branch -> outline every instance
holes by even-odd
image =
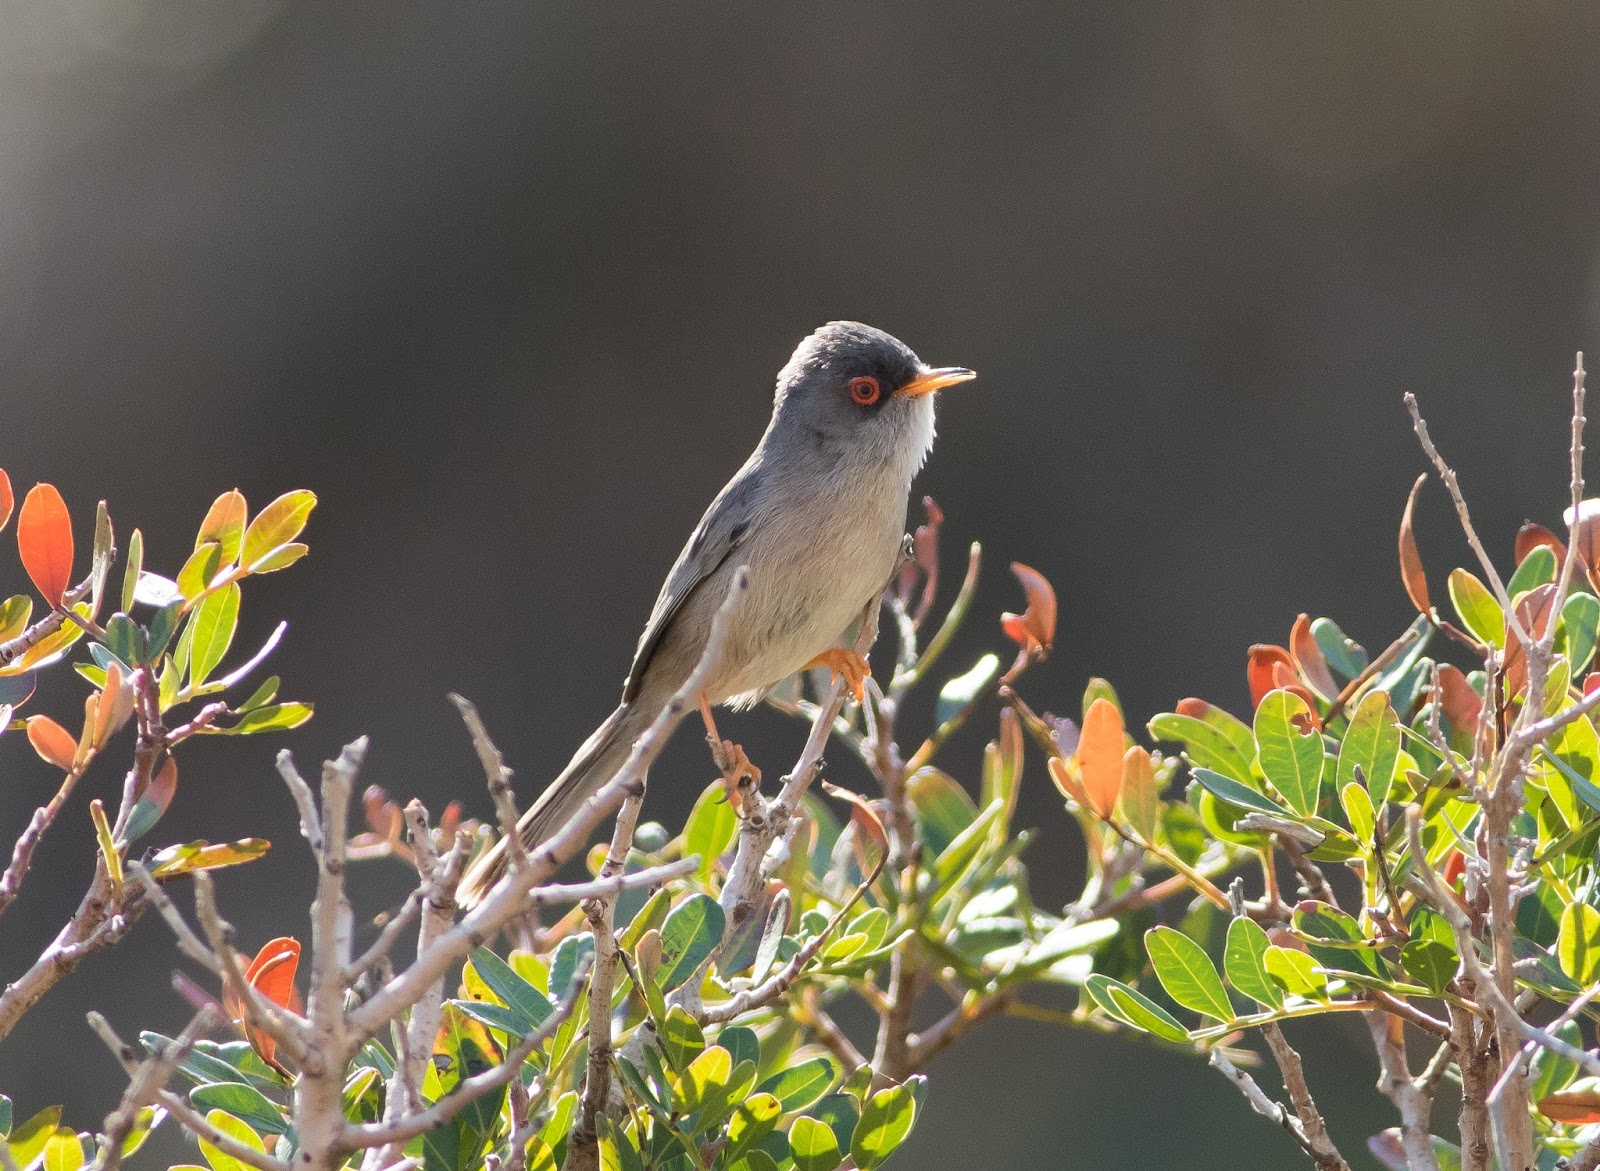
[[[219,1022],[216,1010],[207,1005],[195,1016],[178,1036],[141,1061],[133,1049],[119,1037],[107,1020],[98,1012],[87,1013],[88,1023],[117,1058],[131,1079],[117,1106],[106,1118],[100,1156],[95,1165],[95,1171],[118,1171],[122,1157],[122,1149],[142,1110],[154,1105],[198,1037],[212,1029]]]
[[[1305,1131],[1302,1122],[1281,1104],[1271,1099],[1249,1073],[1232,1063],[1219,1046],[1210,1050],[1209,1063],[1233,1082],[1255,1112],[1281,1126],[1319,1167],[1338,1168],[1348,1171],[1348,1166],[1335,1150],[1333,1154],[1334,1162],[1325,1162]]]
[[[1282,1075],[1285,1087],[1298,1117],[1307,1152],[1321,1171],[1349,1171],[1348,1165],[1329,1135],[1324,1121],[1313,1099],[1305,1079],[1301,1057],[1287,1041],[1278,1023],[1268,1023],[1262,1027],[1262,1032]]]
[[[507,873],[476,907],[420,954],[407,970],[390,981],[348,1016],[351,1030],[359,1038],[369,1037],[417,1001],[432,983],[443,978],[450,968],[513,920],[526,912],[527,892],[559,869],[587,840],[591,833],[637,786],[717,664],[725,642],[731,614],[749,589],[749,570],[742,568],[734,577],[727,596],[714,617],[706,647],[697,666],[635,744],[627,762],[617,775],[586,801],[560,829],[531,853],[530,864],[519,874]]]

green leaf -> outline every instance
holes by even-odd
[[[1004,812],[1004,803],[997,799],[953,839],[932,866],[934,882],[929,902],[936,902],[961,880],[978,857],[989,838],[989,828]]]
[[[842,1161],[843,1156],[833,1130],[826,1124],[805,1116],[795,1118],[789,1132],[789,1142],[795,1165],[795,1171],[835,1171]]]
[[[942,725],[951,719],[978,695],[999,670],[1000,663],[998,657],[991,653],[981,657],[971,670],[946,682],[941,689],[936,705],[935,718],[937,723]]]
[[[519,975],[496,954],[486,948],[479,948],[473,954],[471,962],[474,970],[486,986],[516,1014],[523,1024],[519,1035],[525,1035],[538,1029],[554,1010],[553,1005],[540,991]]]
[[[1346,913],[1328,904],[1308,900],[1298,905],[1294,913],[1293,925],[1299,933],[1312,939],[1307,945],[1312,956],[1325,968],[1369,973],[1380,977],[1385,974],[1370,941],[1365,936],[1358,922]]]
[[[135,528],[130,536],[124,575],[120,598],[120,611],[130,612],[134,604],[136,591],[143,564],[143,540],[141,531]]]
[[[1352,782],[1343,786],[1339,792],[1340,800],[1354,835],[1365,847],[1373,843],[1376,824],[1376,816],[1372,801],[1367,791],[1358,784]]]
[[[1192,778],[1219,800],[1244,810],[1264,813],[1288,820],[1295,820],[1291,812],[1257,791],[1209,769],[1201,767],[1191,769]]]
[[[729,848],[738,833],[738,817],[732,805],[728,800],[725,785],[719,780],[708,785],[697,800],[685,825],[683,856],[699,855],[701,861],[697,873],[702,880],[709,878],[719,857]]]
[[[8,1143],[12,1157],[19,1168],[27,1169],[33,1161],[42,1155],[46,1144],[59,1128],[62,1109],[58,1106],[51,1106],[40,1111],[18,1126],[9,1137]]]
[[[1340,790],[1356,781],[1356,768],[1360,768],[1373,808],[1380,808],[1388,800],[1399,758],[1401,733],[1399,725],[1386,693],[1374,689],[1366,694],[1351,715],[1349,725],[1342,739],[1337,762],[1336,783]]]
[[[817,1101],[825,1095],[838,1077],[839,1069],[837,1062],[830,1056],[818,1055],[781,1070],[761,1082],[757,1087],[757,1092],[772,1094],[780,1103],[784,1113],[802,1109]]]
[[[1229,924],[1224,951],[1224,970],[1228,979],[1238,991],[1271,1009],[1283,1007],[1283,993],[1279,984],[1272,979],[1266,967],[1266,954],[1271,945],[1265,930],[1247,916],[1238,916]]]
[[[246,567],[248,572],[256,575],[279,571],[292,565],[308,554],[309,548],[305,543],[291,542],[277,547]]]
[[[143,651],[143,663],[154,664],[166,650],[181,620],[183,603],[181,599],[176,599],[158,608],[149,620]]]
[[[214,542],[204,542],[197,546],[180,570],[174,582],[175,587],[184,599],[192,600],[198,597],[216,576],[221,563],[221,548]]]
[[[1346,680],[1351,680],[1359,676],[1369,663],[1365,649],[1348,637],[1332,619],[1321,617],[1312,621],[1311,628],[1312,635],[1330,668]]]
[[[248,1148],[264,1154],[265,1147],[261,1139],[247,1123],[220,1109],[213,1109],[206,1114],[206,1118],[215,1128]],[[251,1171],[249,1165],[227,1154],[201,1137],[199,1141],[201,1151],[214,1171]]]
[[[1600,599],[1586,592],[1573,592],[1564,604],[1555,646],[1557,652],[1565,655],[1575,676],[1586,668],[1595,653],[1598,629],[1600,631]]]
[[[972,824],[977,815],[977,810],[971,798],[955,780],[941,770],[926,766],[913,774],[906,782],[906,790],[915,811],[920,839],[932,857],[938,857],[962,831]]]
[[[43,1171],[78,1171],[85,1163],[83,1147],[76,1133],[69,1127],[60,1127],[46,1142],[43,1154]]]
[[[1235,1015],[1217,970],[1201,946],[1183,933],[1166,926],[1158,926],[1145,933],[1146,949],[1155,972],[1166,992],[1179,1004],[1192,1010],[1224,1022],[1234,1019]]]
[[[753,1028],[742,1025],[726,1025],[719,1031],[716,1040],[717,1044],[728,1050],[736,1067],[746,1061],[760,1062],[759,1040]]]
[[[1099,973],[1094,973],[1085,981],[1085,991],[1097,1005],[1109,1015],[1127,1025],[1169,1041],[1188,1042],[1188,1034],[1182,1025],[1161,1007],[1133,988]]]
[[[230,735],[248,735],[277,730],[289,730],[300,726],[313,717],[315,708],[310,704],[298,702],[263,705],[247,712],[236,723],[218,731]]]
[[[288,1132],[289,1124],[280,1108],[253,1086],[238,1082],[226,1082],[197,1086],[190,1093],[190,1102],[203,1113],[217,1108],[247,1123],[256,1131],[283,1134]]]
[[[1555,581],[1558,566],[1554,552],[1545,544],[1534,548],[1522,561],[1507,584],[1507,590],[1513,601],[1521,594],[1538,586]]]
[[[1460,960],[1455,949],[1436,939],[1428,938],[1419,938],[1408,941],[1400,951],[1401,966],[1410,975],[1436,995],[1444,992],[1455,975]]]
[[[1249,727],[1226,711],[1201,701],[1191,701],[1194,709],[1202,712],[1201,717],[1167,712],[1149,720],[1148,729],[1154,739],[1183,743],[1185,754],[1192,765],[1209,769],[1247,787],[1258,788],[1250,767],[1256,755],[1256,745]]]
[[[1576,1063],[1542,1046],[1538,1046],[1531,1063],[1530,1098],[1536,1102],[1549,1094],[1563,1089],[1578,1076],[1580,1069]],[[1567,1021],[1554,1031],[1554,1035],[1576,1048],[1582,1048],[1584,1044],[1580,1025],[1575,1021]]]
[[[710,1046],[697,1055],[684,1070],[679,1089],[686,1113],[718,1107],[726,1100],[726,1090],[732,1070],[731,1054],[719,1046]]]
[[[13,1120],[13,1107],[12,1100],[4,1094],[0,1094],[0,1138],[5,1138],[9,1136],[12,1128]]]
[[[1452,603],[1465,629],[1485,645],[1501,648],[1505,646],[1505,622],[1504,613],[1486,586],[1473,574],[1462,568],[1455,568],[1448,577],[1448,588]]]
[[[725,915],[716,900],[704,894],[697,893],[692,895],[671,912],[661,930],[662,952],[658,980],[664,991],[670,991],[690,978],[721,940],[725,927]]]
[[[241,592],[237,583],[232,583],[209,595],[196,607],[190,620],[193,630],[190,652],[190,685],[201,685],[220,663],[230,646],[237,626]]]
[[[661,1025],[659,1039],[668,1062],[675,1070],[683,1070],[705,1047],[705,1038],[701,1028],[692,1015],[679,1006],[673,1006],[668,1012],[664,1021]]]
[[[1281,985],[1288,993],[1309,999],[1325,999],[1327,988],[1327,977],[1316,970],[1316,963],[1311,956],[1299,950],[1272,945],[1267,950],[1264,961],[1268,974]]]
[[[872,1171],[884,1163],[909,1134],[914,1123],[916,1108],[914,1095],[909,1085],[899,1085],[878,1091],[865,1102],[851,1141],[850,1152],[861,1171]]]
[[[1268,693],[1257,708],[1254,724],[1259,763],[1263,773],[1289,806],[1303,816],[1313,815],[1318,808],[1324,760],[1323,744],[1314,714],[1302,698],[1289,690],[1278,689]]]
[[[1557,947],[1557,955],[1562,971],[1581,985],[1591,984],[1600,972],[1600,911],[1585,903],[1568,904],[1561,917]]]
[[[284,494],[270,503],[249,523],[243,538],[240,564],[252,567],[270,552],[295,540],[304,528],[310,513],[317,503],[317,497],[310,491],[298,490]]]
[[[115,552],[113,530],[106,504],[102,499],[97,506],[91,560],[91,612],[99,613]]]

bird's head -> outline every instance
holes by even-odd
[[[844,440],[862,456],[909,464],[913,474],[930,449],[934,433],[934,401],[938,390],[976,377],[972,370],[955,367],[932,368],[924,364],[907,345],[881,330],[856,322],[838,321],[826,324],[802,341],[778,376],[773,426],[817,440]]]

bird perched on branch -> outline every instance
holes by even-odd
[[[634,744],[695,670],[710,637],[712,620],[740,566],[749,566],[749,592],[732,614],[723,649],[698,699],[715,744],[711,705],[751,706],[792,672],[821,665],[844,677],[859,698],[868,666],[859,654],[838,645],[847,629],[889,582],[900,558],[911,482],[930,451],[935,432],[934,392],[975,377],[971,369],[927,367],[908,346],[883,331],[856,322],[830,322],[802,341],[778,376],[772,419],[753,454],[713,501],[667,576],[640,641],[618,706],[519,821],[520,840],[530,849],[552,834],[624,765]],[[482,899],[507,868],[504,840],[467,871],[457,900],[468,907]]]

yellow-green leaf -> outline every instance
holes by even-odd
[[[241,561],[245,566],[253,566],[270,552],[295,540],[304,527],[318,499],[311,491],[297,490],[284,494],[266,506],[250,523],[244,534]]]
[[[1558,958],[1562,970],[1581,985],[1591,984],[1600,972],[1600,911],[1585,903],[1574,903],[1567,906],[1561,916],[1558,939]]]
[[[1504,613],[1486,586],[1472,573],[1462,568],[1456,568],[1450,573],[1447,585],[1452,603],[1464,627],[1483,644],[1501,648],[1505,646],[1505,620]]]

